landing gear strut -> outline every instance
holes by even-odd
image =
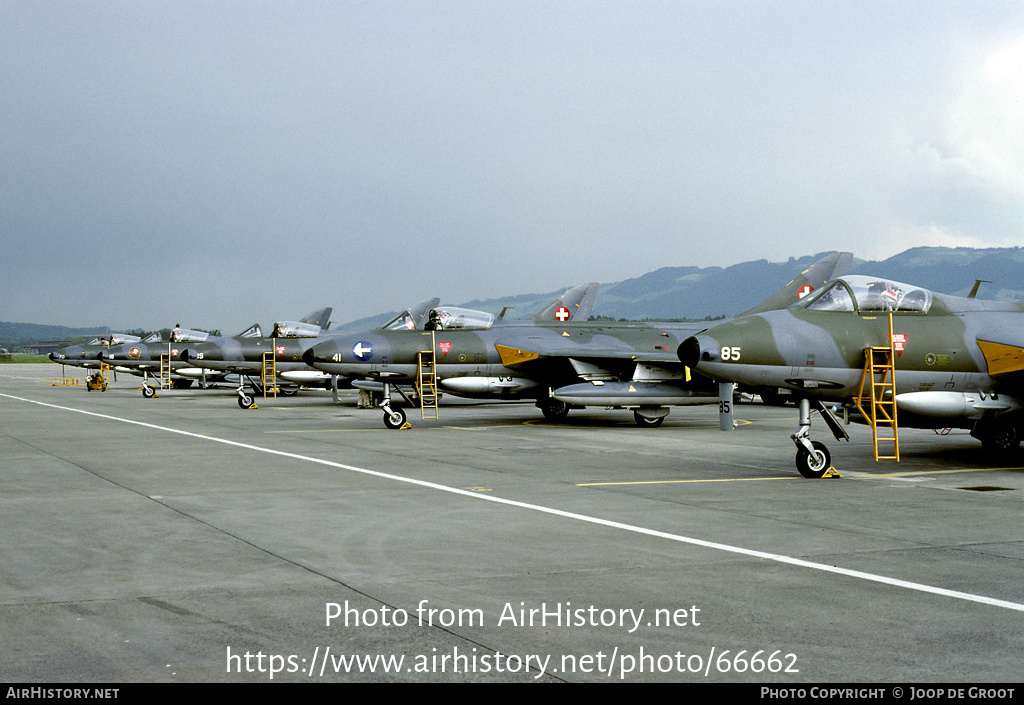
[[[243,409],[253,409],[258,408],[255,401],[254,397],[246,392],[245,387],[245,383],[246,377],[240,376],[239,381],[239,385],[236,391],[238,398],[238,405]]]
[[[142,371],[143,377],[143,381],[140,390],[145,398],[153,398],[157,396],[157,390],[149,384],[150,377],[148,371],[144,370]]]
[[[400,408],[391,408],[391,393],[392,385],[387,382],[383,382],[383,399],[379,406],[383,410],[384,414],[383,418],[385,426],[390,429],[399,429],[408,428],[407,418],[404,410]],[[395,388],[399,393],[411,406],[411,402],[404,392],[396,384]]]
[[[831,469],[831,456],[826,446],[818,441],[811,441],[809,437],[811,424],[810,415],[812,401],[802,397],[799,401],[799,410],[800,418],[798,431],[791,437],[797,447],[796,466],[801,475],[807,478],[821,478]],[[849,440],[849,436],[836,419],[819,401],[815,401],[814,406],[819,412],[837,439]]]

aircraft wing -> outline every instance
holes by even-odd
[[[987,331],[980,333],[977,337],[977,342],[985,358],[988,368],[988,373],[993,376],[1024,371],[1024,334],[1020,331],[999,330],[1001,331]]]
[[[504,366],[513,368],[535,360],[553,359],[582,360],[597,364],[601,361],[620,361],[641,362],[653,364],[676,365],[681,364],[674,349],[662,352],[642,352],[613,349],[602,350],[590,348],[576,352],[562,351],[553,352],[549,351],[539,352],[495,344]]]

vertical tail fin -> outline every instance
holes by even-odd
[[[533,320],[537,322],[550,322],[585,321],[589,319],[599,287],[599,283],[591,283],[577,286],[565,292],[562,296],[540,312],[533,316]]]
[[[740,314],[741,316],[785,308],[829,281],[844,274],[849,271],[853,258],[852,252],[836,252],[818,260],[770,298],[751,309]]]

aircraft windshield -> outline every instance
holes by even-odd
[[[383,330],[414,330],[416,327],[415,321],[409,311],[406,311],[382,326]]]
[[[809,310],[832,311],[857,311],[861,313],[890,312],[907,312],[926,313],[931,306],[932,296],[931,291],[889,280],[859,275],[846,277],[838,280],[809,301],[801,303]]]

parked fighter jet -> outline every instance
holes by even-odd
[[[116,371],[143,376],[142,392],[145,397],[155,396],[155,390],[149,383],[150,376],[158,375],[161,370],[161,356],[167,355],[172,378],[172,384],[176,386],[187,386],[197,379],[204,385],[221,380],[202,376],[202,371],[187,366],[180,356],[186,345],[222,338],[202,331],[182,328],[175,326],[166,342],[158,333],[142,341],[113,346],[100,352],[99,357],[102,362],[109,365]],[[260,324],[254,324],[234,338],[243,338],[262,335]]]
[[[124,343],[135,343],[143,340],[138,336],[118,333],[105,338],[96,338],[83,345],[70,346],[53,351],[48,356],[50,360],[63,365],[93,369],[100,368],[100,352]],[[145,338],[147,342],[160,339],[160,333],[155,333]]]
[[[271,337],[253,336],[244,338],[209,341],[189,346],[181,353],[181,360],[206,374],[238,375],[238,404],[243,408],[254,407],[254,399],[245,389],[246,379],[256,388],[256,380],[262,376],[265,353],[273,353],[275,375],[291,385],[281,389],[287,393],[296,393],[300,386],[330,386],[337,390],[337,380],[330,375],[307,366],[302,359],[305,351],[321,340],[326,332],[331,309],[327,308],[312,313],[297,323],[288,322],[276,323]],[[404,330],[423,329],[427,313],[440,302],[438,298],[423,300],[381,326],[385,330]]]
[[[385,425],[398,429],[405,424],[405,411],[390,406],[391,387],[416,381],[419,373],[418,358],[420,351],[434,350],[436,379],[440,389],[460,396],[486,398],[533,399],[548,419],[564,418],[572,404],[632,407],[637,424],[657,427],[668,413],[668,405],[719,402],[717,388],[703,378],[691,378],[674,352],[683,339],[706,327],[706,323],[659,323],[589,322],[584,319],[560,321],[537,317],[503,326],[484,325],[472,330],[465,328],[433,330],[420,333],[363,333],[331,339],[312,347],[303,359],[314,367],[337,374],[378,380],[383,388]],[[800,291],[825,283],[836,266],[847,266],[853,256],[839,252],[821,260],[776,295],[788,303],[796,299]],[[548,311],[561,309],[555,304]]]
[[[620,358],[617,363],[601,356],[590,357],[585,354],[572,358],[574,370],[585,383],[568,385],[553,390],[552,398],[571,406],[633,407],[636,424],[643,426],[659,426],[669,411],[668,406],[701,405],[717,403],[732,405],[732,395],[723,398],[716,386],[705,377],[693,377],[688,368],[678,365],[676,360],[667,363],[660,359],[644,360],[642,355],[633,356],[633,366]],[[767,300],[740,315],[747,315],[785,307],[809,294],[835,277],[846,273],[852,261],[852,253],[834,253],[819,260]],[[684,326],[694,332],[706,327],[705,323],[695,322]],[[677,326],[682,337],[687,334]]]
[[[197,365],[189,358],[188,351],[200,346],[206,346],[213,350],[234,349],[244,346],[261,345],[264,350],[270,350],[270,345],[264,345],[264,341],[273,340],[264,337],[258,322],[237,336],[229,337],[199,335],[191,335],[176,328],[167,349],[173,374],[192,380],[198,380],[202,386],[217,382],[229,381],[233,370],[216,370],[211,372],[209,368]],[[325,307],[313,311],[297,321],[283,321],[274,323],[274,335],[292,338],[314,338],[328,325],[332,307]],[[157,351],[155,357],[150,351],[134,347],[122,346],[121,350],[104,353],[104,357],[118,364],[141,369],[150,373],[159,369],[161,350]],[[144,396],[152,397],[156,392],[144,381],[142,391]],[[239,389],[244,385],[244,379],[239,379]]]
[[[433,308],[422,331],[385,330],[367,331],[334,337],[315,346],[305,353],[304,360],[308,365],[329,373],[363,381],[353,383],[361,388],[382,393],[385,424],[392,428],[398,428],[405,424],[405,411],[390,407],[391,392],[394,388],[411,404],[409,398],[397,384],[414,382],[417,376],[419,352],[434,347],[432,342],[423,343],[427,336],[432,340],[453,336],[470,341],[483,331],[507,332],[526,329],[545,324],[562,325],[570,321],[588,320],[599,286],[596,282],[573,287],[529,320],[508,319],[488,313],[452,307]],[[487,355],[478,352],[452,353],[451,359],[461,371],[468,365],[474,371],[455,380],[442,376],[445,390],[463,396],[471,397],[496,395],[518,398],[523,391],[523,380],[486,374],[485,370],[503,368],[494,359],[481,366]],[[436,344],[443,357],[447,360],[453,344],[442,340]],[[527,380],[527,388],[536,385]]]
[[[820,411],[838,440],[847,434],[822,402],[838,402],[865,420],[872,415],[866,389],[890,376],[891,387],[880,389],[876,399],[889,405],[894,427],[969,428],[988,450],[1007,451],[1018,448],[1024,426],[1024,305],[950,296],[876,277],[848,276],[789,308],[742,317],[713,327],[684,341],[677,351],[681,362],[714,379],[764,389],[785,388],[800,398],[800,426],[793,439],[798,448],[797,467],[805,477],[819,477],[830,467],[830,455],[824,444],[809,439],[811,406]],[[864,372],[870,348],[888,349],[892,363],[877,375]]]

